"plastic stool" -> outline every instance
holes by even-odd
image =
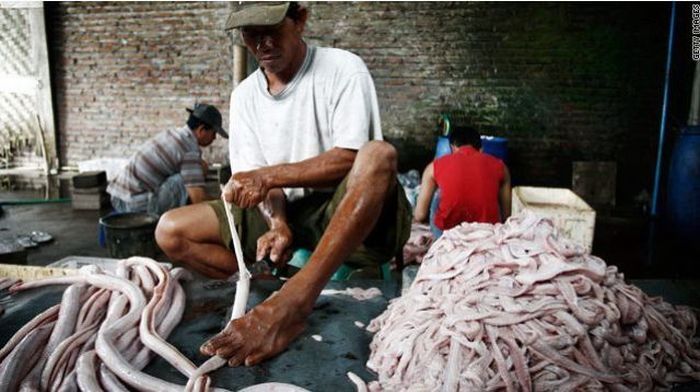
[[[294,251],[291,259],[287,264],[295,267],[301,269],[308,261],[310,257],[312,252],[307,249],[303,248],[299,248]]]
[[[308,261],[312,253],[310,250],[303,248],[298,248],[293,254],[291,259],[287,264],[302,269]],[[331,277],[331,281],[345,281],[349,279],[352,274],[356,269],[351,267],[346,264],[342,264]],[[379,274],[382,280],[387,281],[391,280],[391,274],[390,263],[386,262],[379,266]]]

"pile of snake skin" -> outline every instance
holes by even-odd
[[[404,295],[392,301],[386,311],[370,323],[368,330],[376,333],[370,345],[371,353],[367,366],[378,374],[378,380],[369,383],[368,390],[456,391],[521,390],[553,391],[590,390],[641,391],[670,389],[673,383],[700,380],[700,352],[696,335],[697,311],[686,307],[670,305],[659,298],[650,298],[637,287],[625,283],[623,275],[599,258],[586,254],[583,248],[560,237],[551,221],[526,213],[511,218],[504,224],[463,224],[446,232],[429,250],[413,283]]]

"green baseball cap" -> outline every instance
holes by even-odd
[[[225,25],[225,30],[229,30],[247,26],[264,26],[275,25],[281,22],[284,18],[291,2],[238,2],[231,5],[232,10]]]

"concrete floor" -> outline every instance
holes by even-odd
[[[101,215],[108,213],[110,211],[85,211],[73,210],[70,203],[48,203],[44,204],[20,205],[2,205],[3,214],[0,218],[0,238],[11,238],[34,231],[45,231],[54,237],[52,241],[27,250],[27,265],[46,265],[71,255],[101,257],[109,257],[107,249],[100,247],[98,243],[98,221]]]
[[[36,231],[48,232],[53,237],[52,241],[27,250],[26,264],[31,265],[44,266],[70,256],[100,257],[105,258],[110,257],[108,250],[99,245],[99,219],[113,211],[109,206],[100,210],[74,210],[70,202],[70,188],[68,179],[64,178],[51,185],[49,192],[30,190],[8,191],[0,194],[0,241],[11,239]],[[218,191],[218,183],[214,181],[207,181],[207,192],[215,195]],[[160,252],[155,258],[161,261],[168,261]],[[48,198],[60,202],[46,202],[46,193],[50,194]],[[0,253],[0,263],[3,257]]]

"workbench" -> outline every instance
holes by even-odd
[[[364,367],[369,355],[370,333],[356,326],[354,321],[359,321],[366,325],[385,310],[389,300],[400,294],[401,286],[396,281],[354,280],[345,282],[330,282],[326,288],[340,290],[350,287],[379,288],[384,295],[363,302],[346,295],[321,295],[317,301],[306,330],[287,350],[276,357],[253,367],[222,368],[211,374],[215,386],[234,391],[250,385],[274,381],[294,384],[312,391],[356,391],[345,372],[352,371],[366,381],[374,380],[374,375]],[[197,278],[182,283],[187,295],[186,310],[181,322],[167,340],[198,365],[208,358],[199,353],[199,346],[222,329],[227,324],[235,292],[235,283],[225,281]],[[5,314],[0,315],[0,346],[4,345],[14,332],[41,311],[59,302],[66,286],[52,286],[19,293],[9,297],[6,292],[0,292],[0,303],[5,309]],[[651,295],[663,295],[670,303],[699,306],[698,281],[658,280],[637,280],[632,282]],[[186,378],[159,356],[144,369],[146,373],[174,383],[185,384]],[[252,280],[248,309],[266,298],[282,286],[278,280]],[[411,266],[404,269],[402,279],[404,290],[415,278],[418,266]],[[694,391],[699,387],[699,383],[687,383],[674,386],[673,391]],[[48,269],[31,267],[31,275],[46,276]],[[75,273],[70,269],[58,269],[64,274]],[[313,340],[312,335],[321,335],[322,341]],[[54,270],[50,275],[58,274]]]
[[[312,391],[355,391],[354,385],[345,375],[350,370],[368,382],[375,377],[364,367],[369,355],[370,333],[354,324],[357,320],[366,325],[386,309],[389,299],[396,297],[400,289],[398,282],[374,280],[355,280],[344,282],[330,282],[326,288],[340,290],[350,287],[379,288],[384,295],[360,302],[349,295],[321,295],[317,301],[306,330],[287,350],[276,357],[253,367],[222,368],[211,374],[215,386],[234,391],[250,385],[267,382],[281,382],[294,384]],[[199,346],[222,329],[227,323],[235,292],[235,283],[197,278],[183,284],[187,296],[186,309],[183,319],[167,340],[198,365],[208,358],[199,353]],[[19,293],[10,297],[1,292],[0,302],[5,308],[5,313],[0,316],[0,347],[4,344],[19,328],[41,311],[59,302],[65,286],[52,286]],[[162,379],[184,385],[187,379],[163,359],[158,356],[145,368],[145,372]],[[279,280],[252,280],[248,309],[262,301],[282,286]],[[312,335],[321,335],[322,341],[313,340]]]

